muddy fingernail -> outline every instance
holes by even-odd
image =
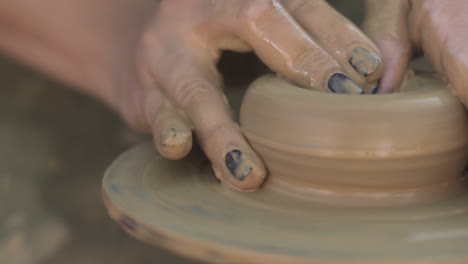
[[[180,137],[179,132],[178,134],[175,128],[168,128],[163,131],[163,134],[161,138],[161,143],[163,147],[168,147],[178,145],[180,145],[184,139]]]
[[[178,159],[183,157],[190,151],[192,144],[192,136],[190,131],[179,131],[174,128],[169,128],[164,130],[161,139],[160,143],[163,149],[164,155],[166,158],[173,159]]]
[[[331,91],[335,93],[354,94],[363,94],[364,90],[362,86],[358,84],[348,77],[341,73],[334,73],[330,78],[328,82],[328,86]]]
[[[363,77],[367,77],[376,71],[379,66],[381,62],[380,57],[366,49],[361,47],[357,47],[352,50],[352,54],[349,60],[349,62],[354,69],[358,73]]]
[[[252,169],[251,165],[247,163],[244,159],[242,151],[237,149],[236,149],[229,151],[225,156],[225,164],[232,176],[241,181],[244,181],[248,175],[249,175],[252,170]]]
[[[373,94],[377,94],[379,92],[380,88],[379,86],[378,86],[374,88],[371,93]]]

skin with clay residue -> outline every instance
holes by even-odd
[[[260,187],[267,173],[260,157],[255,154],[232,119],[231,112],[222,92],[222,79],[216,68],[222,51],[255,52],[269,68],[303,88],[329,92],[350,92],[347,88],[328,86],[336,81],[329,79],[333,73],[341,73],[369,93],[373,92],[380,78],[379,93],[395,91],[403,80],[409,61],[414,53],[424,54],[435,69],[449,81],[455,94],[467,105],[468,61],[467,37],[468,19],[468,1],[464,0],[366,0],[367,17],[363,27],[370,39],[324,0],[238,0],[234,1],[208,0],[161,0],[39,1],[9,0],[0,5],[0,19],[4,29],[0,31],[0,47],[3,51],[83,91],[99,98],[109,105],[133,126],[153,135],[155,146],[163,156],[172,159],[180,159],[188,153],[192,145],[192,132],[195,132],[220,179],[232,178],[224,163],[225,151],[234,145],[241,148],[252,169],[255,181],[245,185],[248,180],[228,182],[238,189]],[[185,142],[176,148],[168,148],[163,134],[167,127],[173,127],[178,135],[184,135]],[[352,51],[357,46],[363,50]]]
[[[261,159],[251,147],[232,117],[231,110],[224,97],[222,77],[216,67],[223,51],[254,52],[273,71],[303,88],[326,92],[349,93],[371,92],[382,73],[381,63],[372,73],[371,65],[382,56],[374,43],[353,24],[324,0],[238,0],[232,1],[210,0],[116,0],[82,1],[76,0],[44,1],[10,0],[0,5],[0,24],[4,25],[4,30],[0,30],[0,49],[41,69],[81,90],[97,97],[108,104],[135,128],[152,134],[155,148],[167,159],[181,159],[189,153],[192,146],[192,133],[196,133],[200,144],[215,170],[217,178],[239,190],[257,190],[268,173]],[[237,179],[225,163],[226,152],[234,146],[242,152],[242,161],[251,169],[250,173],[236,171]],[[373,55],[361,56],[358,63],[349,50],[359,46]],[[334,72],[342,74],[339,78],[330,79]]]
[[[382,61],[377,47],[354,25],[326,3],[322,1],[308,1],[306,5],[299,1],[277,1],[273,9],[253,15],[254,19],[249,25],[251,32],[243,32],[260,58],[275,71],[280,72],[282,76],[294,81],[301,86],[305,88],[329,92],[350,93],[348,89],[340,87],[332,88],[328,85],[331,71],[340,72],[344,76],[363,88],[364,92],[371,93],[372,89],[382,73]],[[351,48],[356,43],[361,43],[359,47]],[[352,49],[351,54],[347,52]]]

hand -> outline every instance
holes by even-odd
[[[162,155],[171,159],[180,159],[190,151],[192,144],[192,130],[194,130],[219,179],[240,190],[251,191],[260,187],[267,173],[261,158],[253,151],[232,118],[227,101],[222,91],[222,80],[215,66],[223,49],[244,52],[254,51],[272,70],[305,88],[338,93],[374,93],[383,68],[378,49],[365,35],[323,0],[163,0],[155,7],[156,0],[74,0],[27,2],[23,0],[9,0],[0,9],[8,25],[18,26],[21,30],[0,40],[0,46],[64,79],[69,80],[84,90],[101,98],[122,114],[129,123],[153,134],[155,146]],[[0,33],[11,33],[12,29],[0,27]]]
[[[382,92],[390,92],[396,89],[400,85],[409,62],[413,54],[422,52],[427,58],[435,70],[447,79],[455,93],[464,104],[468,107],[468,85],[468,49],[465,44],[468,39],[468,18],[466,14],[468,10],[468,2],[463,0],[442,1],[438,0],[394,0],[390,1],[366,0],[367,16],[364,25],[364,29],[375,42],[380,49],[385,62],[383,75],[380,86]]]
[[[242,52],[253,51],[273,70],[306,88],[343,93],[363,93],[374,89],[382,71],[382,65],[377,48],[354,26],[323,1],[296,0],[274,1],[247,0],[221,1],[166,0],[162,2],[158,13],[145,33],[140,49],[139,64],[144,94],[139,105],[145,105],[146,121],[151,127],[156,148],[167,158],[182,158],[190,150],[192,124],[205,152],[211,161],[217,177],[242,190],[255,190],[263,181],[266,171],[260,158],[250,147],[242,135],[237,124],[232,121],[227,102],[221,90],[221,80],[215,66],[222,50],[232,50]]]

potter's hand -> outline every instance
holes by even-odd
[[[261,160],[244,139],[237,124],[232,121],[226,100],[220,88],[222,83],[215,67],[221,50],[231,50],[243,52],[252,50],[273,70],[306,88],[343,93],[362,93],[375,87],[382,70],[378,49],[354,26],[323,1],[295,0],[276,1],[262,0],[212,1],[168,0],[162,2],[159,13],[145,34],[140,58],[143,75],[147,123],[151,124],[156,146],[163,155],[170,158],[180,158],[188,152],[191,144],[191,122],[205,152],[211,161],[217,177],[242,190],[254,190],[263,182],[266,172]],[[170,99],[162,99],[164,94]]]
[[[382,92],[390,92],[396,89],[400,85],[412,55],[417,52],[422,52],[428,59],[436,71],[444,76],[450,83],[456,94],[464,104],[468,107],[468,98],[466,94],[468,90],[468,49],[465,44],[468,39],[468,15],[468,2],[464,0],[441,1],[437,0],[394,0],[390,1],[372,0],[367,0],[367,18],[364,24],[364,29],[375,42],[382,52],[385,65],[380,87]]]
[[[374,44],[353,25],[322,0],[161,0],[120,0],[80,1],[76,0],[48,1],[10,0],[0,6],[0,30],[0,47],[66,80],[106,101],[123,115],[127,121],[153,134],[155,146],[164,157],[177,160],[188,153],[192,144],[192,129],[196,132],[202,147],[211,161],[217,177],[241,190],[256,190],[265,178],[266,170],[260,158],[251,148],[232,119],[228,104],[221,89],[222,83],[216,66],[221,50],[253,51],[274,71],[306,88],[339,93],[355,93],[372,92],[382,72],[381,56]]]

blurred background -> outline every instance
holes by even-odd
[[[101,199],[101,180],[106,167],[120,154],[134,144],[144,139],[145,135],[138,134],[127,127],[118,117],[102,104],[44,76],[4,55],[0,55],[0,237],[0,264],[52,264],[105,263],[122,264],[159,263],[192,264],[197,263],[176,256],[164,250],[144,244],[131,238],[116,224],[109,219]],[[237,55],[229,52],[223,58],[220,64],[228,87],[245,87],[264,70],[253,55]],[[359,25],[362,17],[362,2],[355,0],[329,1],[340,11]]]

